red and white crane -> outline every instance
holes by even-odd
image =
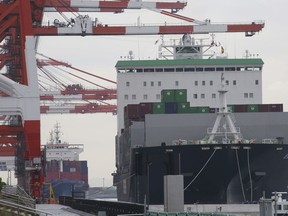
[[[74,67],[67,63],[59,61],[41,54],[41,55],[49,59],[37,59],[37,66],[46,74],[48,78],[53,78],[53,84],[58,84],[58,89],[53,91],[46,87],[40,88],[40,113],[44,114],[67,113],[96,113],[100,112],[111,113],[116,114],[117,110],[116,101],[117,97],[116,82],[111,80],[85,71]],[[50,74],[49,70],[45,70],[44,68],[51,65],[55,68],[59,68],[61,66],[72,69],[72,72],[65,70],[55,71],[59,74],[61,72],[67,73],[70,76],[74,76],[79,79],[93,85],[98,88],[87,88],[80,84],[66,84],[58,80],[57,77],[52,74]],[[101,80],[114,86],[109,88],[91,81],[93,77]],[[92,78],[83,78],[84,74]],[[114,104],[107,103],[112,100]],[[72,80],[72,82],[77,83],[77,80]]]
[[[19,163],[17,170],[18,184],[35,197],[40,197],[41,186],[43,182],[43,177],[41,169],[42,159],[42,154],[40,148],[40,93],[38,85],[37,65],[35,48],[36,44],[35,36],[58,36],[77,35],[81,36],[90,35],[139,35],[184,34],[188,33],[193,34],[235,32],[244,32],[247,36],[251,36],[260,31],[264,27],[264,23],[228,24],[214,24],[209,21],[200,22],[175,14],[186,6],[186,2],[147,2],[143,0],[94,1],[84,0],[4,0],[0,2],[0,34],[1,48],[0,61],[1,59],[0,69],[6,68],[5,72],[0,72],[0,93],[1,91],[0,115],[5,116],[5,119],[0,121],[3,125],[0,125],[0,145],[1,151],[8,151],[8,146],[17,149],[16,156],[19,160],[23,159],[25,163]],[[165,25],[160,26],[154,25],[150,26],[144,25],[127,26],[111,25],[104,25],[86,15],[77,14],[80,11],[95,12],[122,12],[129,9],[144,9],[142,8],[159,11],[163,14],[191,22],[189,24],[181,25]],[[72,19],[61,22],[55,20],[48,25],[42,25],[44,11],[45,13],[50,11],[67,12],[75,13],[78,15]],[[95,104],[90,107],[75,107],[74,110],[94,110],[97,104]],[[171,10],[171,13],[162,11],[167,9]],[[63,96],[63,92],[59,95]]]

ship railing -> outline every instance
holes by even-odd
[[[233,215],[225,214],[221,214],[218,212],[187,212],[156,212],[148,211],[147,213],[146,211],[146,216],[231,216]]]
[[[236,132],[229,131],[224,128],[220,128],[220,126],[215,133],[212,132],[213,128],[207,128],[207,134],[210,135],[212,134],[217,135],[225,135],[223,134],[231,135],[236,134],[234,133],[240,134],[240,128],[238,127],[234,128],[236,129]]]
[[[26,193],[24,189],[19,186],[17,186],[5,185],[2,190],[0,196],[0,198],[4,199],[13,203],[25,206],[31,208],[35,208],[36,201],[31,196]]]
[[[264,144],[278,144],[279,142],[279,140],[277,139],[263,139],[262,142]]]
[[[3,214],[5,214],[5,212],[9,213],[6,215],[23,215],[40,216],[48,216],[52,215],[52,214],[42,211],[37,210],[34,208],[32,208],[15,203],[5,199],[5,200],[0,199],[0,209]]]

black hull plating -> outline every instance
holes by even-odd
[[[199,203],[208,204],[258,202],[265,191],[266,197],[270,197],[274,191],[286,191],[288,183],[288,145],[272,144],[215,144],[211,145],[193,145],[171,146],[136,148],[132,150],[130,172],[114,175],[114,182],[117,183],[117,193],[119,201],[128,201],[140,203],[144,203],[144,198],[146,194],[147,204],[163,204],[163,176],[168,175],[176,175],[180,174],[184,175],[184,201],[186,204]]]

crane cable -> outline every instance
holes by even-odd
[[[246,201],[246,199],[243,185],[241,172],[240,167],[239,158],[238,157],[238,153],[237,149],[235,149],[237,164],[238,170],[240,181],[241,188],[244,201],[245,203]]]
[[[82,70],[76,68],[71,66],[72,65],[65,64],[64,66],[68,67],[72,69],[87,75],[92,76],[96,78],[101,79],[108,82],[115,84],[117,84],[117,82],[113,81],[103,77],[99,76],[96,75]],[[37,54],[50,60],[55,62],[59,62],[61,64],[62,62],[56,60],[41,53],[37,52]],[[96,85],[98,84],[93,83]]]
[[[217,150],[218,149],[214,149],[213,153],[212,153],[204,165],[197,174],[191,181],[184,189],[184,191],[194,182],[204,169],[211,159]]]
[[[80,16],[80,14],[71,8],[69,4],[68,6],[68,3],[63,0],[59,0],[59,1],[64,7],[65,8],[75,17]],[[70,19],[62,12],[57,10],[57,8],[55,8],[60,15],[66,20],[67,23],[68,21],[68,25],[66,26],[72,25],[72,19]]]
[[[250,201],[252,202],[253,200],[253,184],[251,175],[250,160],[249,149],[247,149],[247,158],[248,170],[250,183],[250,187],[251,187],[250,191],[251,195],[250,193],[251,199]]]

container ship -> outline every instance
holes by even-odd
[[[164,205],[164,176],[171,175],[183,175],[183,191],[185,204],[234,204],[258,202],[262,196],[271,197],[273,191],[286,191],[288,174],[288,147],[287,143],[288,119],[288,113],[283,112],[283,104],[262,104],[262,72],[264,61],[260,58],[250,58],[247,54],[242,58],[228,58],[224,50],[213,37],[207,44],[203,39],[197,40],[186,34],[179,41],[172,44],[163,43],[159,49],[161,56],[167,59],[145,60],[121,60],[116,63],[118,97],[117,101],[118,111],[117,117],[118,123],[116,141],[116,171],[113,175],[119,201],[126,201],[156,205]],[[165,55],[163,50],[169,50],[170,56]]]
[[[75,194],[85,193],[89,188],[88,179],[88,170],[87,161],[79,160],[79,154],[84,151],[84,144],[71,144],[61,141],[60,136],[61,133],[59,124],[56,123],[53,131],[50,132],[50,140],[46,145],[42,146],[45,157],[44,176],[43,193],[46,198],[50,196],[51,198],[51,192],[53,193],[55,198],[57,198],[60,196],[72,196],[72,192],[75,192]]]

